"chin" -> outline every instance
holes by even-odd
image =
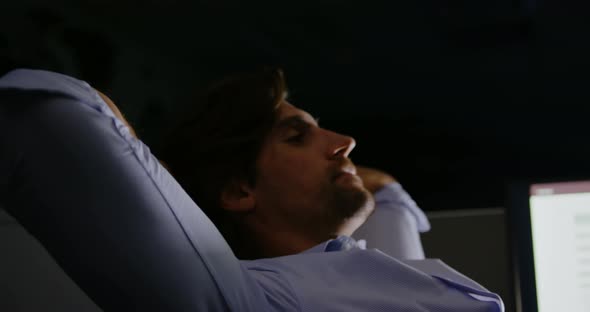
[[[361,185],[359,185],[344,187],[340,187],[334,194],[333,199],[330,205],[332,209],[340,218],[347,219],[363,219],[363,222],[371,215],[374,210],[374,200],[372,194]]]
[[[364,224],[369,217],[374,211],[375,205],[372,196],[370,196],[364,203],[359,205],[354,214],[348,218],[342,220],[342,224],[340,228],[340,235],[352,236],[355,231]],[[369,194],[367,190],[367,194],[371,195]]]

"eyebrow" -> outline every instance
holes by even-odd
[[[309,126],[313,125],[314,126],[318,126],[319,118],[314,118],[315,123],[313,123],[305,119],[300,115],[295,115],[283,119],[279,121],[275,127],[278,130],[280,130],[288,128],[292,128],[300,126]]]

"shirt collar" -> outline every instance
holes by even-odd
[[[338,238],[328,240],[313,247],[301,253],[317,253],[322,252],[345,251],[355,249],[365,249],[365,241],[362,240],[357,242],[357,241],[350,237],[342,235],[337,237]]]

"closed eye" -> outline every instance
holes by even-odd
[[[305,120],[300,116],[292,116],[281,121],[277,127],[282,130],[284,141],[289,143],[296,144],[302,144],[306,139],[312,128],[313,127],[317,127],[317,120],[314,120],[314,122],[310,122]]]
[[[301,143],[303,142],[305,137],[305,133],[300,132],[295,135],[288,137],[286,141],[292,143]]]

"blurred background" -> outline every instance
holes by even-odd
[[[351,156],[356,163],[383,169],[397,177],[431,218],[434,230],[424,238],[428,256],[439,257],[506,297],[508,312],[512,306],[509,242],[504,219],[504,191],[508,182],[524,179],[565,179],[590,177],[590,145],[587,140],[590,93],[587,86],[590,66],[589,22],[587,18],[590,3],[567,0],[500,0],[483,2],[470,0],[366,1],[361,2],[325,0],[305,1],[243,1],[221,0],[189,1],[67,1],[6,0],[0,4],[0,75],[18,66],[54,70],[85,80],[111,97],[136,128],[140,137],[158,153],[162,131],[177,119],[179,110],[195,104],[191,99],[195,91],[229,73],[266,65],[282,67],[286,74],[292,102],[320,118],[323,126],[355,137],[358,144]]]

